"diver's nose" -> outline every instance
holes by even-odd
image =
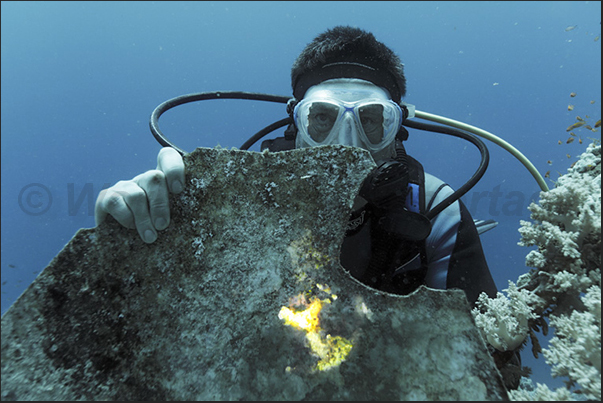
[[[352,146],[361,147],[359,140],[359,136],[357,130],[353,117],[349,113],[345,113],[342,119],[343,119],[342,123],[339,129],[338,138],[338,144]]]

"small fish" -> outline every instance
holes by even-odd
[[[580,137],[578,140],[580,145],[581,143],[582,145],[583,141]]]
[[[11,268],[15,268],[16,266],[12,264],[8,264],[8,267]]]
[[[578,94],[575,92],[571,92],[570,95],[570,97],[574,97]]]
[[[568,144],[572,143],[575,139],[574,137],[569,137],[566,142],[566,144]]]
[[[583,121],[578,121],[567,128],[566,131],[568,132],[579,127],[583,126],[586,123]]]
[[[2,285],[6,285],[8,281],[4,281],[3,280]]]
[[[595,104],[596,101],[595,100],[591,100],[590,103],[591,104]]]
[[[547,164],[552,165],[552,161],[551,160],[547,160]]]
[[[567,111],[572,111],[574,109],[574,105],[570,105],[572,104],[568,105],[567,109],[569,110]]]
[[[584,127],[587,129],[592,131],[594,129],[589,125],[585,125]]]
[[[571,156],[570,154],[566,154],[566,155],[568,159],[572,157]]]
[[[584,119],[579,116],[576,116],[576,120],[581,121],[579,122],[584,122]]]
[[[576,136],[577,135],[573,132],[568,133],[572,136]]]
[[[546,178],[550,178],[550,170],[546,172],[544,176]]]
[[[574,26],[569,26],[565,28],[566,33],[567,32],[575,29],[575,27],[576,29],[578,25],[572,25]]]
[[[560,141],[559,139],[558,144],[561,145],[562,143],[561,139]]]
[[[598,36],[594,38],[594,40],[595,42],[599,40],[600,39],[600,35],[598,35]]]
[[[594,127],[597,128],[601,126],[601,119],[600,119],[595,123]]]

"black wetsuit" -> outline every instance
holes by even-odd
[[[406,274],[406,285],[398,282],[388,288],[387,291],[406,294],[412,291],[422,284],[432,288],[441,289],[457,288],[464,290],[470,303],[474,304],[482,290],[494,298],[497,290],[486,263],[478,233],[471,215],[460,199],[449,206],[431,220],[432,231],[423,244],[401,243],[397,250],[390,255],[396,266],[394,279]],[[380,232],[375,226],[371,209],[368,205],[353,212],[350,222],[348,233],[342,246],[341,257],[342,265],[355,277],[361,279],[370,262],[375,242],[382,242],[387,235]],[[450,187],[437,178],[429,174],[424,174],[425,204],[425,213],[453,192]]]

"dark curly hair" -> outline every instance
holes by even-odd
[[[337,26],[319,35],[305,47],[292,66],[291,75],[291,82],[294,96],[298,100],[302,98],[309,87],[331,78],[357,78],[364,79],[388,90],[393,100],[399,102],[406,92],[406,82],[400,58],[384,44],[376,40],[373,34],[358,28],[347,26]]]

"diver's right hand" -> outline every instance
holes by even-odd
[[[145,243],[153,243],[157,238],[157,232],[166,228],[170,223],[169,200],[169,193],[177,194],[181,192],[185,181],[183,160],[180,154],[174,149],[170,147],[160,149],[157,159],[157,169],[148,171],[128,181],[121,181],[109,188],[102,190],[97,198],[95,208],[95,220],[97,225],[104,221],[108,213],[115,218],[119,223],[128,228],[136,228],[140,236]]]

